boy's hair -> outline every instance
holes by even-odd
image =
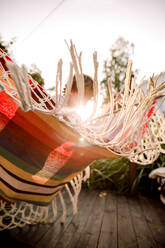
[[[84,75],[84,85],[85,89],[84,96],[87,98],[91,98],[93,95],[93,79],[89,76],[84,74],[83,77]],[[74,74],[73,79],[71,91],[72,92],[78,92],[76,78]],[[65,94],[66,90],[66,86],[63,91],[63,94]]]
[[[85,89],[88,88],[92,91],[90,92],[93,92],[93,79],[87,75],[84,74],[83,77],[84,75],[84,85]],[[78,91],[77,86],[76,78],[74,74],[72,87],[71,91],[77,92]]]

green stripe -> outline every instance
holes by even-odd
[[[17,157],[5,149],[1,146],[0,147],[0,155],[2,156],[13,164],[17,167],[20,168],[25,171],[33,175],[35,175],[39,170],[35,167],[34,167],[29,164],[28,164]],[[55,181],[59,180],[60,181],[64,179],[66,177],[58,176],[54,174],[53,176],[52,174],[51,180],[57,180]]]

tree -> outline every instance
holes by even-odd
[[[38,82],[41,86],[44,86],[45,83],[44,80],[41,75],[42,72],[39,69],[34,63],[32,66],[31,64],[31,70],[30,68],[29,73],[34,80]],[[15,38],[12,38],[11,41],[7,42],[4,41],[1,35],[0,36],[0,48],[10,56],[11,56],[12,52],[11,46],[12,46],[15,41]]]
[[[41,75],[42,73],[39,69],[34,63],[33,65],[32,63],[31,68],[29,73],[33,79],[39,83],[39,85],[41,85],[43,87],[45,83],[44,80]]]
[[[8,53],[8,49],[7,48],[4,44],[3,41],[0,41],[0,50],[1,48],[4,52]]]
[[[135,190],[134,183],[137,177],[137,168],[136,164],[131,163],[128,159],[124,158],[118,159],[104,159],[96,161],[91,168],[91,174],[89,182],[88,180],[88,185],[94,185],[94,187],[102,187],[114,189],[121,193],[132,192]],[[124,93],[124,82],[125,80],[128,61],[133,53],[134,49],[134,44],[127,41],[123,38],[119,37],[113,45],[110,51],[110,59],[105,60],[104,65],[104,71],[105,77],[101,83],[104,89],[104,101],[105,105],[109,100],[108,82],[110,78],[112,82],[114,96],[119,92]],[[132,72],[132,76],[136,77],[138,70]]]
[[[12,54],[11,49],[12,46],[16,40],[15,36],[14,38],[13,38],[8,42],[4,41],[1,34],[0,35],[0,48],[9,55],[11,55]]]
[[[123,93],[124,89],[124,83],[126,72],[128,61],[132,54],[133,54],[134,48],[134,44],[127,41],[122,37],[119,37],[113,45],[111,49],[110,50],[110,59],[105,60],[104,65],[104,71],[105,77],[102,81],[103,88],[105,88],[105,102],[107,102],[109,98],[108,86],[108,82],[109,78],[112,81],[113,89],[115,92],[115,94],[119,92]],[[132,76],[136,76],[136,75],[138,71],[137,70],[133,72]]]

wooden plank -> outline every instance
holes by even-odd
[[[131,217],[129,212],[127,200],[125,196],[118,196],[117,200],[118,216],[118,248],[133,248],[138,247],[137,241],[136,239],[136,235],[133,228]]]
[[[164,215],[163,216],[158,214],[154,204],[152,205],[148,198],[146,197],[141,196],[140,199],[140,203],[147,222],[149,228],[156,243],[157,247],[162,248],[164,248],[165,246],[165,232],[164,219],[162,222],[162,218],[164,218]]]
[[[77,246],[79,242],[80,236],[84,231],[84,230],[86,227],[86,223],[89,217],[92,213],[94,204],[95,204],[96,198],[96,192],[92,192],[88,190],[89,191],[85,191],[85,193],[83,196],[83,201],[79,206],[79,211],[77,215],[75,216],[74,217],[68,226],[65,232],[61,238],[55,246],[57,248],[63,247],[72,248],[77,247]]]
[[[99,192],[96,192],[96,202],[93,206],[93,209],[91,214],[88,219],[84,230],[80,237],[80,238],[78,242],[78,247],[81,248],[95,248],[97,247],[101,229],[101,227],[103,219],[105,204],[105,197],[101,197],[99,196]]]
[[[13,237],[9,236],[8,231],[6,230],[3,231],[1,231],[0,234],[0,240],[1,244],[0,247],[4,247],[8,248],[9,247],[24,248],[31,248],[33,247],[23,242],[19,241]]]
[[[131,217],[132,215],[132,220],[134,229],[136,236],[138,244],[138,247],[149,248],[147,247],[157,248],[155,240],[153,238],[152,234],[149,229],[143,212],[140,206],[140,204],[137,196],[136,198],[130,197],[128,199],[128,204]]]
[[[32,246],[41,238],[43,234],[47,232],[49,228],[51,228],[52,225],[46,224],[39,224],[37,225],[26,225],[25,227],[17,229],[17,230],[10,231],[10,236],[14,237],[18,240]]]
[[[149,198],[147,199],[149,203],[152,207],[153,209],[154,207],[154,210],[157,216],[164,226],[165,224],[165,206],[161,201],[160,199],[154,198],[156,199]],[[160,217],[161,215],[161,219]]]
[[[10,230],[8,230],[8,234],[9,236],[14,238],[19,241],[27,244],[33,246],[42,236],[44,232],[45,234],[50,227],[51,229],[51,225],[47,224],[38,224],[36,225],[27,225],[22,228],[17,228]]]
[[[4,240],[5,245],[12,242],[14,247],[23,248],[55,248],[53,247],[60,248],[97,248],[133,248],[137,247],[142,248],[165,248],[165,206],[160,202],[156,200],[140,196],[139,198],[130,198],[123,196],[113,195],[108,192],[106,196],[101,198],[99,195],[100,191],[92,191],[83,189],[79,197],[78,205],[79,211],[77,215],[73,216],[71,204],[66,197],[66,200],[70,206],[68,216],[64,225],[61,225],[59,219],[56,223],[49,225],[28,225],[23,228],[17,228],[12,230],[8,230],[0,232],[1,241]]]
[[[57,195],[57,202],[58,213],[57,218],[55,222],[51,224],[44,224],[30,225],[26,225],[22,228],[16,228],[8,231],[10,236],[15,238],[16,239],[20,241],[28,244],[34,246],[43,236],[49,229],[51,229],[54,224],[58,224],[58,223],[60,219],[59,219],[62,213],[61,208],[60,202],[58,200],[59,200]],[[70,204],[68,208],[71,208],[71,204]],[[68,201],[68,199],[65,200]]]
[[[104,213],[102,226],[98,245],[98,248],[117,248],[117,199],[115,195],[109,192],[107,194],[106,200]]]
[[[61,238],[64,234],[73,217],[74,217],[71,211],[70,212],[69,210],[68,215],[64,223],[65,224],[56,223],[53,225],[52,226],[48,231],[39,241],[35,246],[37,248],[54,247],[56,243],[58,243]],[[85,192],[81,192],[79,198],[79,202],[77,203],[81,206],[84,202],[85,205],[83,194],[84,196]]]

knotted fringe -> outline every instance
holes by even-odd
[[[18,227],[22,227],[27,224],[34,224],[45,223],[49,224],[53,223],[60,218],[60,223],[64,223],[67,216],[67,209],[69,210],[70,203],[68,202],[68,198],[72,205],[72,210],[73,214],[77,214],[77,209],[78,197],[81,190],[82,182],[87,180],[90,175],[90,171],[88,166],[84,171],[79,174],[69,183],[64,186],[63,190],[59,191],[56,197],[54,198],[49,206],[39,206],[29,203],[23,201],[19,201],[14,203],[8,203],[4,200],[0,200],[0,208],[1,212],[0,217],[0,230],[11,229]],[[58,200],[58,205],[57,203]],[[62,214],[61,212],[62,209]]]
[[[53,104],[52,97],[33,80],[27,72],[25,66],[19,67],[14,63],[7,61],[5,52],[0,54],[6,61],[9,72],[5,71],[0,63],[1,74],[0,72],[0,89],[5,91],[22,109],[23,111],[36,110],[53,116],[74,129],[84,138],[90,143],[103,147],[118,155],[127,157],[133,162],[141,164],[149,164],[156,160],[160,153],[165,151],[162,147],[162,144],[165,144],[165,121],[163,116],[157,109],[156,104],[156,100],[165,96],[162,91],[165,87],[165,81],[157,85],[158,78],[154,81],[153,77],[149,79],[148,86],[148,90],[145,96],[139,85],[143,82],[143,78],[138,86],[133,78],[131,80],[131,74],[132,62],[129,61],[126,74],[124,95],[121,94],[119,100],[117,100],[112,90],[112,83],[109,79],[108,85],[110,98],[107,111],[103,113],[99,114],[99,102],[101,93],[98,84],[98,68],[97,53],[95,52],[93,56],[94,66],[94,89],[93,110],[91,114],[85,122],[81,118],[75,110],[67,107],[68,100],[71,90],[73,78],[73,70],[76,77],[79,100],[81,105],[84,95],[84,80],[81,60],[82,54],[78,54],[72,42],[68,46],[72,61],[70,64],[70,70],[65,95],[62,97],[62,60],[59,61],[57,70],[55,95],[56,97],[56,105]],[[22,226],[26,224],[47,223],[54,222],[57,216],[58,209],[55,198],[49,207],[43,207],[37,206],[23,202],[16,203],[8,205],[2,201],[0,202],[3,213],[0,217],[0,225],[1,230],[7,228],[9,229],[18,226]],[[69,196],[73,207],[73,212],[77,213],[77,202],[79,193],[81,189],[81,183],[85,176],[81,173],[70,182],[70,186],[65,185],[65,190]],[[59,197],[63,211],[61,221],[63,222],[67,216],[65,200],[62,190],[57,197]],[[11,77],[14,81],[15,85],[11,82]],[[32,97],[32,93],[35,96],[36,100]],[[89,169],[86,171],[89,177]],[[74,193],[70,192],[72,187]],[[54,215],[50,217],[50,212]]]
[[[93,110],[89,117],[85,120],[85,126],[83,120],[77,113],[75,108],[72,109],[67,107],[67,104],[72,85],[73,77],[73,69],[77,80],[78,93],[80,105],[84,96],[84,80],[81,60],[82,54],[78,54],[74,45],[71,40],[70,46],[67,44],[71,56],[70,71],[67,83],[66,92],[62,97],[62,60],[59,61],[57,70],[56,83],[56,107],[52,102],[51,96],[34,81],[27,72],[24,66],[20,68],[14,63],[7,61],[7,65],[10,72],[9,74],[2,68],[2,73],[1,78],[7,80],[7,85],[0,82],[0,86],[5,90],[7,94],[11,96],[24,111],[35,110],[52,115],[77,131],[88,142],[108,149],[112,152],[128,158],[133,162],[144,164],[148,164],[153,162],[158,157],[160,152],[165,152],[161,145],[165,142],[165,119],[157,109],[156,104],[156,99],[163,98],[165,94],[161,92],[165,87],[165,82],[160,83],[157,87],[158,78],[154,81],[153,77],[149,79],[147,93],[145,96],[140,87],[143,81],[143,78],[138,86],[135,81],[131,76],[132,62],[129,60],[126,74],[124,95],[120,94],[120,98],[118,101],[112,91],[112,83],[109,79],[108,85],[110,98],[107,111],[98,115],[100,108],[98,103],[101,95],[98,85],[98,68],[97,53],[95,52],[93,56],[94,66],[94,89]],[[16,85],[16,89],[11,85],[8,75],[12,76]],[[159,120],[159,126],[163,127],[155,131],[156,119]],[[34,94],[37,100],[33,99],[30,92]],[[35,93],[36,88],[39,94]]]

